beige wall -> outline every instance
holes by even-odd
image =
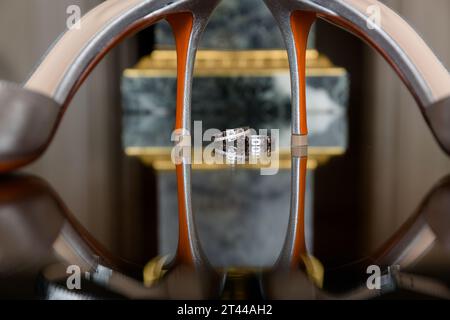
[[[109,246],[114,246],[116,225],[120,221],[111,219],[108,213],[120,211],[120,180],[123,173],[121,160],[120,131],[120,76],[122,67],[127,60],[127,44],[113,51],[97,68],[75,97],[50,148],[42,158],[25,170],[45,177],[58,191],[70,208],[88,228],[97,230],[96,236]],[[42,55],[64,29],[66,25],[66,9],[68,5],[79,4],[83,13],[102,1],[94,0],[0,0],[0,78],[18,82],[24,81]],[[89,176],[95,176],[95,179],[88,179]]]
[[[433,185],[445,174],[450,172],[450,160],[440,149],[428,129],[412,97],[384,60],[368,48],[367,52],[366,95],[366,106],[369,110],[365,122],[368,145],[366,156],[365,177],[369,180],[367,204],[371,213],[368,229],[374,242],[378,243],[386,236],[392,233],[395,227],[408,217]],[[448,69],[450,68],[450,10],[450,0],[390,0],[383,2],[395,9],[411,23],[434,50]]]

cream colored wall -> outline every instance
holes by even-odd
[[[126,45],[111,53],[97,68],[78,93],[65,116],[54,140],[49,149],[41,159],[25,171],[43,176],[57,189],[69,207],[90,230],[97,230],[96,235],[101,241],[109,246],[115,246],[115,231],[119,222],[109,218],[108,212],[115,212],[119,214],[121,202],[119,190],[123,167],[121,160],[120,131],[120,77],[122,68],[128,56]],[[73,4],[79,5],[84,13],[102,1],[96,0],[0,0],[0,78],[17,82],[24,81],[42,55],[58,36],[66,28],[66,7]],[[96,179],[87,179],[93,175]]]
[[[409,216],[429,190],[441,177],[450,172],[450,160],[440,149],[434,140],[410,94],[384,60],[368,49],[367,53],[366,94],[366,105],[362,106],[369,109],[365,122],[368,145],[365,166],[365,179],[369,180],[367,205],[370,209],[371,217],[367,227],[374,244],[379,243],[386,236],[392,233],[395,227]],[[450,10],[450,0],[390,0],[383,2],[395,9],[411,23],[433,49],[446,67],[450,69]]]

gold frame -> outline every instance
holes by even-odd
[[[271,76],[275,74],[289,74],[289,65],[286,50],[241,50],[237,51],[201,50],[197,52],[194,76],[201,77],[260,76]],[[177,56],[175,50],[161,48],[156,50],[151,54],[142,58],[134,68],[127,69],[123,72],[125,77],[176,77]],[[125,151],[127,156],[139,158],[142,163],[153,168],[158,171],[167,171],[176,169],[171,160],[171,147],[127,147]],[[341,76],[346,74],[346,69],[334,66],[330,60],[316,50],[308,49],[306,57],[307,76]],[[330,158],[344,154],[346,149],[339,147],[309,147],[308,152],[308,169],[314,170],[320,165],[325,164]],[[290,169],[291,165],[290,149],[280,149],[279,164],[279,169]],[[231,166],[225,164],[220,165],[195,164],[191,167],[195,170],[218,170],[227,169]],[[260,169],[261,165],[237,165],[236,168],[251,169]]]
[[[129,147],[125,149],[126,155],[130,157],[137,157],[145,166],[151,166],[158,171],[167,171],[174,170],[175,166],[171,159],[172,147]],[[307,165],[309,170],[315,170],[320,165],[324,165],[333,157],[340,156],[345,153],[345,149],[340,147],[308,147],[308,161]],[[281,148],[279,155],[279,169],[291,169],[291,156],[290,149],[286,148]],[[192,167],[195,170],[220,170],[229,169],[231,165],[223,164],[193,164]],[[262,165],[254,165],[246,164],[244,165],[236,165],[236,168],[243,169],[260,169]]]
[[[286,50],[252,50],[230,51],[206,50],[199,50],[196,57],[194,76],[201,77],[206,77],[210,76],[219,77],[242,76],[267,76],[276,73],[289,73],[289,67]],[[174,50],[155,50],[152,54],[142,58],[136,66],[124,71],[124,77],[175,77],[177,64],[176,53]],[[335,67],[328,58],[320,54],[315,50],[307,50],[307,76],[339,76],[346,73],[345,68]]]

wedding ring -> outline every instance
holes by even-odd
[[[246,149],[247,151],[247,155],[250,156],[258,157],[260,156],[269,154],[271,150],[271,139],[269,136],[263,135],[250,135],[247,140],[248,145]]]
[[[269,155],[272,148],[272,142],[270,136],[266,135],[257,135],[251,134],[251,130],[246,127],[245,128],[229,129],[214,136],[215,150],[217,154],[225,156],[229,159],[236,160],[241,160],[249,158],[249,157],[256,158]]]
[[[229,129],[214,136],[214,140],[215,142],[226,141],[235,141],[239,139],[239,138],[243,138],[247,136],[250,132],[249,127],[244,127],[246,128]]]
[[[223,156],[227,162],[232,163],[244,163],[246,159],[246,158],[245,154],[239,153],[237,152],[237,148],[233,147],[230,147],[227,152],[219,149],[215,149],[215,153],[218,155]]]

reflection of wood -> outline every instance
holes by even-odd
[[[306,157],[292,157],[291,184],[291,204],[288,228],[286,234],[286,238],[275,268],[285,268],[295,270],[300,267],[302,261],[302,257],[307,254],[305,234],[305,201],[307,164],[308,158]]]
[[[367,278],[366,268],[371,265],[378,265],[384,272],[391,267],[396,266],[409,273],[429,277],[430,282],[442,280],[447,276],[441,273],[435,273],[436,270],[447,270],[450,263],[448,256],[450,246],[448,245],[450,202],[450,179],[448,175],[432,189],[424,199],[417,199],[422,202],[408,220],[399,227],[393,235],[382,243],[374,252],[359,260],[338,266],[327,265],[327,278],[342,278],[346,274],[353,274],[363,283]],[[416,287],[419,291],[427,288],[427,284],[423,284],[422,288]],[[430,292],[431,296],[441,296],[438,292]],[[447,287],[445,294],[449,293]],[[420,281],[420,277],[416,280]]]

